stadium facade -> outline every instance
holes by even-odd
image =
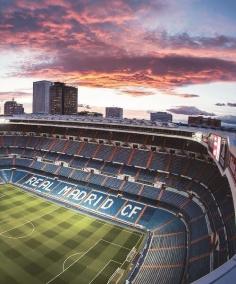
[[[146,243],[133,260],[132,270],[125,277],[132,283],[191,283],[195,281],[199,283],[222,283],[230,275],[235,274],[234,257],[236,249],[235,213],[236,197],[236,162],[235,133],[229,133],[204,129],[177,127],[159,127],[152,124],[132,122],[118,122],[114,120],[64,117],[56,116],[52,117],[26,116],[7,119],[0,124],[0,179],[2,183],[13,183],[25,190],[58,203],[97,217],[137,229],[146,232]]]

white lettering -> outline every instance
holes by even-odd
[[[71,198],[73,198],[77,196],[80,192],[80,190],[79,189],[75,189],[71,191],[67,196],[67,198],[73,197]]]
[[[65,186],[56,194],[61,195],[62,192],[63,194],[62,193],[63,197],[65,195],[69,192],[71,191],[72,187],[66,186]]]
[[[142,208],[137,206],[132,207],[134,206],[130,204],[128,204],[122,208],[121,213],[122,216],[128,216],[126,217],[131,218],[132,216],[137,214],[138,212],[138,211],[142,210]]]
[[[38,178],[33,176],[24,183],[26,184],[28,184],[33,185],[31,184],[37,180],[37,179]]]
[[[40,184],[38,188],[42,188],[46,191],[49,191],[50,193],[50,188],[53,184],[53,182],[46,180],[44,182]]]
[[[32,184],[32,186],[37,187],[40,183],[44,181],[44,179],[40,178],[36,179]]]
[[[93,205],[94,207],[99,203],[102,198],[103,200],[103,196],[100,196],[95,202]]]
[[[80,191],[80,193],[76,196],[72,198],[76,200],[78,201],[82,200],[86,197],[87,193],[86,191]]]
[[[137,212],[142,210],[142,208],[141,207],[135,206],[134,207],[130,213],[128,217],[130,218],[134,215],[138,214],[140,212]]]
[[[100,208],[105,210],[108,209],[113,205],[114,201],[115,200],[110,199],[109,197],[101,206]]]
[[[84,202],[85,203],[87,203],[88,201],[89,205],[92,205],[92,201],[96,200],[97,196],[97,195],[92,193],[92,194],[89,195]]]

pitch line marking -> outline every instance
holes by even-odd
[[[64,260],[63,265],[63,272],[65,269],[65,264],[68,259],[76,255],[78,255],[84,253],[84,251],[80,252],[78,252],[70,255]]]
[[[97,273],[89,283],[90,284],[97,278],[108,265],[112,262],[114,262],[120,265],[121,267],[122,263],[120,262],[118,262],[111,259],[112,260],[109,260],[103,268],[97,272]]]
[[[123,248],[127,250],[131,251],[131,249],[116,243],[111,242],[104,239],[102,239],[100,240],[110,244],[117,246],[121,248]]]
[[[29,220],[30,221],[27,221],[22,224],[12,228],[8,230],[6,230],[2,232],[0,232],[0,236],[5,237],[3,238],[14,239],[18,239],[25,238],[31,236],[34,232],[36,228],[35,227],[33,223]],[[9,232],[15,229],[25,225],[25,224],[29,224],[27,223],[31,224],[32,228],[32,231],[28,234],[21,236],[16,237],[12,236],[5,236],[4,234]]]
[[[55,279],[61,275],[66,271],[73,265],[77,262],[91,250],[102,240],[98,240],[95,244],[83,253],[78,259],[74,261],[65,269],[59,273],[47,282],[46,283],[46,284],[50,283],[55,280]]]
[[[36,228],[32,221],[42,217],[46,215],[50,214],[57,210],[59,208],[57,208],[51,211],[36,217],[36,218],[26,221],[17,226],[14,227],[8,230],[6,230],[2,232],[0,232],[0,236],[11,239],[18,239],[27,237],[32,235],[36,229]],[[33,228],[31,233],[25,236],[16,237],[4,236],[4,233],[6,233],[22,226],[28,223],[32,223],[31,224]],[[6,221],[8,220],[4,220],[0,221],[0,223],[8,222]]]

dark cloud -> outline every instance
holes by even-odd
[[[135,97],[146,96],[154,95],[155,93],[151,91],[135,90],[121,90],[122,93],[127,95]]]
[[[121,53],[119,56],[119,51],[112,56],[103,55],[91,57],[92,56],[75,51],[68,52],[66,51],[56,58],[54,62],[27,67],[21,71],[27,75],[34,76],[40,72],[45,74],[49,69],[52,75],[55,73],[73,74],[75,82],[84,85],[111,87],[130,85],[147,86],[163,89],[172,88],[189,84],[204,83],[219,81],[236,81],[236,63],[232,61],[221,60],[221,59],[171,55],[159,57],[147,56],[128,56]],[[182,97],[198,97],[194,94],[183,94]]]
[[[184,98],[195,98],[199,97],[199,95],[190,93],[179,93],[172,89],[168,90],[165,92],[165,94],[177,96]]]
[[[200,115],[211,116],[215,116],[215,114],[214,113],[210,113],[206,111],[198,109],[197,107],[191,106],[180,106],[166,110],[176,114],[191,115]]]
[[[185,98],[195,98],[199,97],[199,95],[186,93],[181,94],[179,95]]]
[[[236,42],[235,38],[221,35],[213,37],[193,37],[186,33],[174,35],[170,35],[165,32],[158,32],[146,33],[145,27],[140,24],[140,17],[145,20],[145,15],[152,15],[168,11],[171,1],[157,0],[142,1],[138,0],[118,0],[114,1],[106,0],[92,0],[84,1],[62,0],[58,1],[48,0],[35,1],[25,0],[20,1],[8,0],[0,0],[0,37],[4,40],[0,41],[0,49],[16,48],[36,51],[49,60],[43,60],[36,58],[25,63],[14,75],[20,76],[47,77],[56,80],[60,79],[77,84],[98,87],[104,87],[121,88],[125,86],[140,86],[157,88],[169,94],[187,98],[197,98],[197,94],[179,94],[172,91],[175,87],[191,84],[206,83],[220,81],[236,81],[236,62],[232,60],[226,60],[210,57],[206,57],[205,53],[196,56],[194,50],[204,48],[210,48],[229,50],[236,48]],[[170,47],[177,52],[180,47],[187,47],[192,49],[194,53],[181,55],[165,54],[166,47]],[[146,95],[138,93],[132,95]]]
[[[236,107],[236,103],[234,103],[228,102],[227,104],[223,103],[217,103],[214,105],[219,106],[223,106]]]
[[[227,106],[232,107],[236,107],[236,103],[229,103],[231,102],[227,103]]]
[[[219,106],[225,106],[227,104],[223,103],[217,103],[214,105]]]
[[[143,38],[146,40],[155,43],[159,46],[163,48],[181,48],[202,49],[206,49],[210,48],[219,49],[236,49],[236,37],[231,37],[223,35],[217,35],[212,37],[196,36],[191,36],[187,33],[176,34],[172,35],[169,34],[165,31],[159,32],[161,31],[153,31],[155,32],[150,32]]]

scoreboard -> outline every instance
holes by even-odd
[[[215,159],[219,162],[221,150],[221,147],[222,137],[215,134],[210,134],[209,138],[208,139],[208,143],[209,149],[213,155]]]
[[[230,152],[229,161],[229,167],[235,182],[236,184],[236,157],[231,153]]]

